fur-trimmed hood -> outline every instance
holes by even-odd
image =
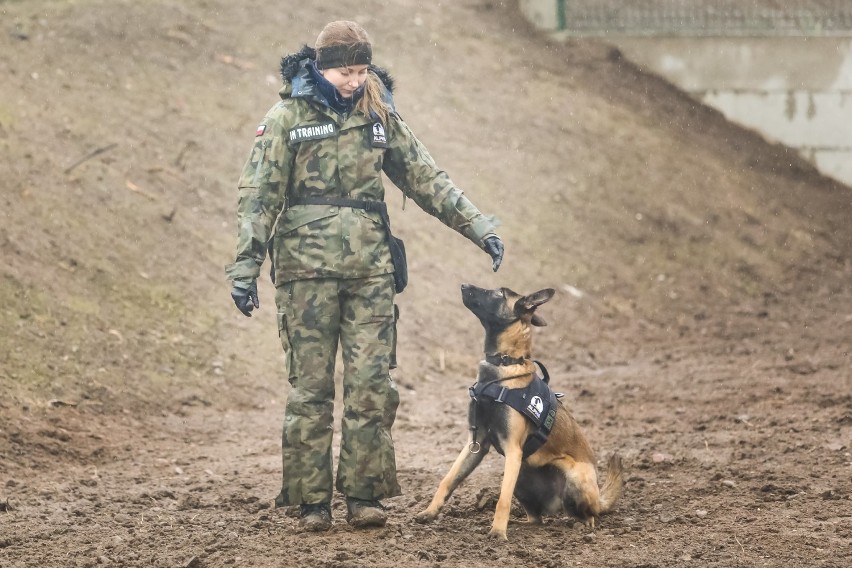
[[[287,55],[282,58],[280,64],[280,72],[284,83],[292,83],[293,81],[304,67],[306,60],[316,60],[316,50],[306,45],[304,45],[300,51],[296,53]],[[389,72],[382,68],[371,64],[368,69],[377,75],[383,83],[389,94],[393,94],[394,81]]]

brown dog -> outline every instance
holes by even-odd
[[[461,287],[464,305],[477,316],[485,329],[485,360],[480,362],[476,385],[470,388],[472,398],[470,408],[471,439],[440,484],[429,506],[415,517],[418,522],[432,522],[455,489],[479,464],[493,445],[506,459],[499,498],[489,536],[507,539],[507,528],[513,494],[526,511],[528,523],[540,524],[542,515],[568,512],[594,528],[596,517],[612,508],[623,489],[623,468],[621,458],[615,454],[609,459],[605,484],[599,491],[593,451],[569,410],[554,396],[550,396],[551,405],[547,404],[549,389],[541,390],[541,379],[536,377],[535,364],[531,359],[532,327],[547,325],[535,312],[536,308],[553,297],[554,289],[545,289],[524,297],[506,288],[488,290],[466,284]],[[524,402],[510,406],[513,398]]]

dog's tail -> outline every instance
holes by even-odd
[[[600,491],[600,512],[604,513],[610,510],[622,494],[624,482],[624,472],[622,458],[616,453],[609,458],[605,481]]]

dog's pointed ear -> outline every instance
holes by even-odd
[[[515,308],[518,313],[530,313],[534,312],[537,307],[545,303],[551,299],[555,293],[555,289],[547,288],[526,296],[521,297],[515,304]],[[547,326],[546,321],[533,313],[531,320],[531,324],[537,326]]]

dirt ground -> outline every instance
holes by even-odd
[[[733,125],[597,41],[550,42],[525,26],[512,2],[473,0],[439,3],[364,0],[247,6],[222,0],[10,1],[0,1],[0,389],[0,566],[528,566],[641,567],[700,566],[852,566],[852,255],[852,190],[819,175],[794,153]],[[354,532],[345,522],[343,502],[334,501],[335,526],[328,534],[300,534],[290,511],[271,508],[280,484],[280,431],[286,395],[271,283],[261,282],[261,311],[249,320],[233,309],[223,271],[234,246],[235,183],[258,121],[278,97],[277,59],[311,41],[326,21],[355,18],[373,34],[377,62],[395,75],[399,111],[440,163],[483,211],[497,215],[507,250],[503,268],[493,275],[486,255],[408,203],[388,184],[394,228],[410,250],[411,285],[400,297],[400,367],[394,374],[403,399],[394,431],[402,496],[387,500],[390,520],[384,529]],[[467,392],[481,353],[482,328],[461,304],[459,285],[464,282],[528,292],[552,286],[558,295],[539,312],[550,323],[536,335],[535,352],[583,426],[602,465],[613,451],[623,455],[628,473],[624,496],[594,531],[567,518],[549,518],[541,528],[510,525],[508,543],[486,539],[503,467],[499,455],[488,456],[432,525],[413,522],[466,440]]]

